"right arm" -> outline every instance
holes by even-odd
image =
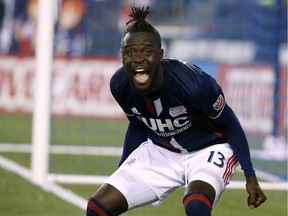
[[[146,141],[148,137],[146,131],[144,127],[138,123],[134,122],[133,122],[132,118],[134,117],[128,117],[128,118],[130,121],[126,133],[124,141],[123,150],[121,158],[119,163],[119,167],[126,159],[142,142]]]
[[[148,139],[148,136],[146,132],[146,128],[144,126],[134,115],[129,108],[129,104],[127,107],[127,94],[130,92],[129,87],[129,81],[125,74],[125,72],[123,68],[121,66],[121,68],[117,70],[115,74],[112,77],[110,83],[110,89],[113,96],[122,109],[126,114],[128,118],[129,122],[128,128],[125,136],[122,155],[119,163],[119,167],[126,159],[140,144]]]

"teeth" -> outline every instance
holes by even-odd
[[[146,70],[144,69],[136,69],[135,72],[144,72]]]

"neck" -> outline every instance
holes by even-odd
[[[147,97],[151,98],[155,98],[159,97],[162,91],[164,84],[164,75],[162,67],[160,65],[159,72],[158,71],[157,75],[154,80],[154,82],[151,89],[146,95]]]

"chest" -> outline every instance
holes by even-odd
[[[153,100],[147,98],[143,98],[143,100],[138,104],[132,107],[131,110],[137,119],[138,119],[142,122],[148,127],[154,131],[158,131],[160,133],[165,132],[174,131],[179,128],[181,128],[188,124],[191,124],[191,120],[187,108],[182,104],[176,103],[168,100],[164,100],[164,101],[160,98]]]
[[[167,97],[162,97],[155,99],[154,100],[146,97],[142,97],[135,100],[133,100],[132,104],[131,102],[127,108],[131,110],[133,114],[145,117],[158,118],[170,118],[172,119],[182,115],[188,115],[188,108],[186,104],[182,103],[179,99],[175,98]]]

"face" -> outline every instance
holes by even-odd
[[[161,66],[161,62],[163,58],[163,50],[159,46],[159,42],[154,34],[145,32],[136,32],[134,33],[127,33],[122,40],[121,45],[121,54],[123,66],[132,84],[136,90],[140,93],[145,94],[149,94],[152,92],[160,90],[163,84],[163,74]]]

